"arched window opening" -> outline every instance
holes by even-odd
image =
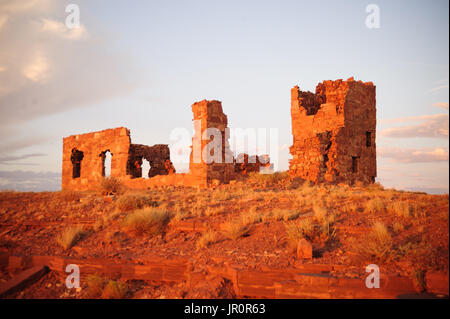
[[[149,178],[149,176],[148,176],[151,166],[149,162],[145,159],[143,159],[142,162],[142,176],[140,177],[145,178]]]
[[[106,177],[110,177],[111,175],[111,168],[112,158],[112,154],[108,149],[100,154],[100,156],[102,159],[102,176]]]

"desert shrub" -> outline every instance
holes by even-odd
[[[334,213],[328,213],[322,221],[320,227],[321,235],[325,235],[325,239],[330,239],[328,238],[334,237],[335,233],[334,225],[335,221],[336,218]]]
[[[87,276],[86,283],[87,281],[87,286],[86,293],[89,298],[98,298],[101,296],[105,282],[103,278],[97,275],[92,275],[92,274]]]
[[[422,238],[416,241],[408,241],[399,246],[396,250],[396,255],[401,258],[407,260],[412,265],[414,265],[414,270],[435,270],[439,268],[440,260],[442,253],[448,254],[448,248],[446,249],[443,247],[436,247],[424,237],[422,235]]]
[[[390,256],[393,243],[392,238],[386,226],[381,222],[376,222],[372,227],[371,232],[361,241],[356,244],[356,249],[359,254],[359,257],[365,260],[383,261],[388,259]]]
[[[250,172],[248,176],[248,182],[253,183],[265,186],[273,185],[279,183],[280,181],[289,179],[289,177],[288,172],[275,172],[272,174],[262,174],[258,172]]]
[[[215,231],[211,230],[207,230],[206,232],[202,234],[202,236],[198,239],[196,244],[197,248],[202,249],[200,248],[205,248],[214,243],[217,241],[217,234]]]
[[[64,249],[68,249],[72,247],[79,241],[84,237],[86,236],[88,232],[81,227],[70,227],[66,229],[57,237],[57,243],[61,245]]]
[[[296,223],[289,223],[285,224],[285,227],[287,235],[288,244],[290,248],[296,248],[299,240],[302,238],[307,238],[309,241],[313,237],[314,231],[314,226],[310,218],[306,218],[301,220]]]
[[[419,206],[418,204],[412,205],[407,201],[399,201],[392,204],[392,209],[397,216],[405,218],[408,218],[412,216],[416,216],[419,215],[419,210],[420,212]]]
[[[102,298],[107,299],[123,299],[127,295],[128,291],[127,285],[123,282],[110,280],[106,285],[102,293]]]
[[[118,178],[113,177],[109,177],[107,178],[103,178],[101,182],[99,187],[102,194],[107,194],[105,195],[112,194],[119,194],[123,192],[124,188],[121,182]]]
[[[116,206],[119,210],[124,211],[130,211],[143,208],[143,207],[148,206],[156,206],[157,202],[153,201],[148,197],[142,195],[134,194],[125,194],[121,196],[120,196],[115,203]]]
[[[146,234],[153,235],[157,235],[162,233],[170,220],[171,216],[169,212],[152,208],[146,208],[141,210],[136,211],[126,216],[122,223],[122,227],[123,227],[125,231],[129,231],[139,235]]]
[[[219,189],[220,190],[214,190],[211,194],[211,200],[216,201],[227,201],[231,199],[232,199],[232,194],[229,192],[224,191]],[[204,197],[199,197],[202,198]]]
[[[346,203],[343,207],[343,212],[350,213],[356,213],[358,211],[359,207],[357,203],[353,202],[348,202],[350,203]]]
[[[320,223],[324,222],[327,216],[327,209],[319,204],[314,204],[313,208],[314,214],[314,218]]]
[[[236,240],[241,237],[249,234],[250,229],[249,225],[245,224],[240,220],[231,220],[222,224],[221,227],[224,236],[232,240]]]
[[[300,212],[286,209],[275,209],[274,211],[273,209],[272,216],[277,220],[285,220],[283,221],[293,220],[298,218],[300,214]]]
[[[252,207],[250,211],[245,213],[241,216],[241,220],[243,224],[249,225],[258,223],[262,221],[263,220],[262,215],[262,214],[257,211],[256,208],[257,207]]]
[[[370,200],[369,201],[366,206],[365,209],[368,213],[375,213],[383,211],[385,209],[385,205],[382,199],[381,199],[377,197]]]
[[[392,226],[393,230],[395,233],[399,233],[403,231],[404,229],[404,225],[400,222],[394,222]]]

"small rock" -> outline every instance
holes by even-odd
[[[297,248],[297,258],[302,259],[312,259],[312,246],[306,239],[302,238],[299,242]]]

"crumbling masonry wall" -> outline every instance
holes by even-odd
[[[169,185],[206,187],[213,184],[226,183],[244,176],[249,172],[255,172],[264,167],[271,167],[268,155],[248,157],[246,154],[241,161],[234,158],[228,142],[229,137],[228,122],[227,116],[223,112],[221,102],[204,100],[191,105],[194,119],[194,136],[192,141],[190,160],[190,170],[188,174],[175,174],[175,169],[170,159],[170,151],[168,145],[160,144],[150,146],[131,143],[130,131],[123,127],[84,134],[70,136],[63,139],[62,189],[83,190],[95,189],[101,183],[105,176],[105,159],[108,151],[111,155],[111,177],[117,177],[125,187],[143,189],[159,186]],[[145,159],[151,164],[148,172],[142,172],[142,164]],[[219,139],[219,143],[215,143],[215,139]],[[150,178],[140,178],[146,176]]]
[[[166,175],[175,173],[175,170],[170,160],[170,151],[168,145],[163,144],[159,144],[152,146],[137,144],[131,144],[130,146],[129,159],[127,167],[127,175],[130,175],[135,178],[139,178],[143,176],[142,167],[143,160],[147,160],[150,165],[150,170],[145,174],[150,178],[159,175]]]
[[[364,83],[351,78],[346,81],[341,80],[333,81],[325,81],[317,85],[315,93],[300,91],[298,85],[291,89],[291,108],[293,143],[289,150],[293,158],[289,164],[289,172],[291,176],[297,176],[317,183],[324,182],[334,182],[353,183],[358,180],[366,183],[374,182],[377,175],[375,138],[376,134],[376,110],[375,87],[371,82]]]
[[[244,176],[250,173],[255,172],[260,172],[262,168],[272,168],[273,164],[270,163],[269,155],[265,154],[266,155],[254,155],[250,156],[245,153],[241,153],[234,159],[235,172]]]
[[[62,189],[83,190],[93,189],[99,185],[105,176],[105,158],[108,151],[111,155],[111,171],[110,176],[122,179],[133,179],[142,177],[142,163],[143,159],[148,160],[151,167],[147,174],[150,178],[157,175],[165,175],[174,173],[175,169],[170,161],[170,153],[168,145],[159,144],[153,146],[149,146],[137,144],[131,144],[130,132],[125,126],[113,129],[109,129],[97,132],[70,136],[63,139]]]
[[[234,173],[233,155],[230,149],[229,142],[229,132],[227,128],[228,122],[227,116],[223,112],[221,101],[211,100],[213,101],[203,100],[193,104],[192,108],[194,124],[194,135],[192,141],[189,169],[191,176],[197,180],[197,184],[206,186],[210,184],[215,180],[221,183],[226,183],[235,178]],[[222,139],[217,143],[211,142],[218,138]],[[219,148],[211,147],[215,145]]]

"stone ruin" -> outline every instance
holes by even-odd
[[[291,89],[291,108],[293,143],[290,148],[290,152],[293,158],[289,161],[289,174],[317,183],[327,182],[348,183],[352,184],[356,181],[367,183],[373,183],[377,175],[376,158],[376,110],[375,87],[371,82],[354,81],[353,77],[347,80],[325,81],[317,85],[315,93],[301,91],[297,85]]]
[[[221,102],[204,100],[191,105],[194,119],[194,135],[192,142],[189,169],[189,173],[177,173],[170,159],[170,151],[167,144],[159,144],[151,146],[131,143],[130,132],[127,128],[122,127],[84,134],[70,136],[63,139],[62,189],[87,190],[95,188],[105,177],[105,160],[107,152],[111,154],[111,177],[119,178],[124,185],[130,188],[138,188],[145,189],[150,187],[168,185],[205,187],[229,182],[243,177],[249,172],[256,172],[259,168],[271,166],[268,155],[252,156],[245,155],[243,160],[234,158],[229,146],[228,118],[223,112]],[[150,163],[150,170],[146,172],[141,171],[144,159]],[[220,143],[209,143],[217,138],[221,139]],[[150,178],[144,180],[144,174]],[[214,149],[218,145],[219,149]]]
[[[151,168],[148,173],[149,177],[160,175],[164,175],[173,174],[175,171],[170,160],[170,153],[168,145],[159,144],[153,146],[149,146],[137,144],[131,144],[130,131],[126,128],[120,127],[113,129],[109,129],[101,131],[78,135],[70,136],[63,139],[62,189],[71,189],[84,190],[89,189],[101,182],[105,175],[105,164],[106,154],[109,152],[111,156],[111,177],[118,177],[129,176],[133,178],[142,177],[142,165],[143,159],[149,161]]]
[[[227,129],[228,121],[227,117],[223,112],[222,106],[220,101],[212,100],[213,101],[203,100],[192,105],[192,109],[194,120],[194,135],[192,141],[189,170],[198,179],[200,184],[209,184],[214,180],[227,183],[231,180],[235,179],[233,157],[229,144],[229,132]],[[209,143],[216,139],[222,139],[217,143]],[[221,149],[210,149],[210,146],[216,146]]]
[[[241,154],[235,158],[230,150],[228,120],[223,111],[221,102],[214,100],[203,100],[192,105],[194,127],[189,166],[189,173],[176,173],[170,158],[170,151],[168,145],[162,144],[151,146],[131,143],[130,131],[123,127],[67,137],[63,139],[62,189],[91,190],[105,178],[105,159],[108,151],[111,155],[111,177],[118,177],[125,186],[132,188],[146,188],[165,185],[196,186],[205,187],[241,179],[252,172],[260,172],[264,169],[272,167],[268,155],[255,155]],[[291,91],[291,108],[293,144],[290,148],[292,158],[289,162],[289,175],[317,183],[329,182],[338,183],[352,183],[359,181],[366,183],[373,183],[377,175],[375,138],[376,130],[375,86],[370,82],[355,81],[351,78],[347,80],[325,81],[317,85],[315,93],[301,91],[297,85]],[[149,161],[151,168],[147,173],[142,171],[143,160]],[[145,173],[149,178],[141,178]]]

